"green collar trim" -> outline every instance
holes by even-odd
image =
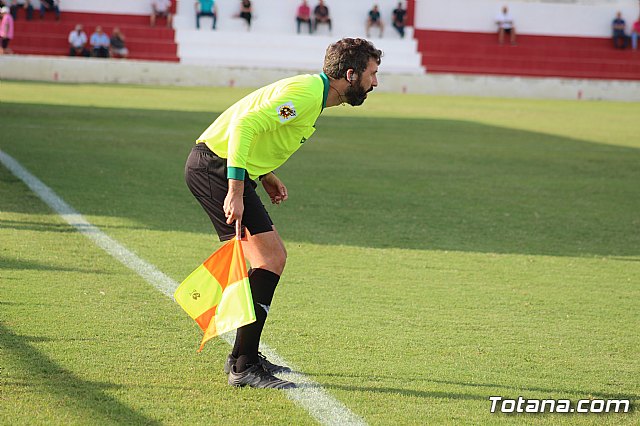
[[[323,111],[326,106],[327,98],[328,98],[329,88],[329,79],[327,75],[323,72],[319,74],[323,82],[324,88],[322,105],[322,109]]]

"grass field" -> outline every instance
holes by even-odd
[[[640,416],[640,104],[588,102],[433,97],[374,93],[361,109],[331,108],[319,119],[315,136],[277,173],[289,188],[290,201],[269,210],[287,245],[290,256],[263,335],[268,345],[369,424],[639,424]],[[230,388],[221,370],[229,345],[214,339],[200,355],[196,351],[201,332],[180,307],[65,223],[4,167],[0,167],[0,424],[314,424],[314,419],[283,392]],[[179,282],[219,246],[208,219],[184,185],[183,164],[194,140],[222,110],[248,91],[242,89],[178,88],[2,82],[0,86],[0,149],[17,160],[99,228]],[[636,410],[626,414],[490,414],[491,395],[509,398],[631,398]]]

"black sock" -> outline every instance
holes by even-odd
[[[231,354],[240,361],[241,357],[243,362],[236,362],[236,371],[240,372],[245,370],[247,364],[254,364],[258,362],[258,349],[261,333],[267,318],[268,310],[271,304],[276,287],[281,276],[267,270],[258,268],[250,271],[249,278],[256,317],[256,321],[252,323],[237,329],[236,339]]]

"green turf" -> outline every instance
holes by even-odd
[[[490,415],[488,396],[540,398],[629,398],[640,401],[640,314],[640,104],[404,96],[374,93],[362,109],[331,108],[319,119],[316,134],[278,173],[290,190],[290,201],[269,211],[286,242],[290,257],[265,332],[265,341],[370,424],[497,423],[558,424],[634,424],[640,421],[639,413],[607,415]],[[179,307],[68,226],[4,168],[0,171],[0,424],[58,423],[287,424],[314,423],[309,414],[277,392],[229,389],[220,370],[228,345],[214,340],[202,354],[195,353],[200,331]],[[96,225],[179,282],[218,246],[207,219],[182,182],[184,161],[193,141],[227,105],[247,91],[240,89],[177,88],[1,82],[0,149],[14,157]]]

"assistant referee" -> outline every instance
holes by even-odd
[[[232,353],[228,357],[224,368],[229,385],[284,389],[296,387],[294,383],[276,378],[274,374],[290,371],[288,367],[273,364],[258,352],[259,342],[275,290],[285,266],[287,254],[284,244],[256,191],[258,178],[273,204],[278,204],[288,199],[287,188],[273,172],[281,165],[313,135],[317,119],[325,108],[345,104],[360,106],[377,84],[377,73],[383,53],[365,39],[345,38],[327,47],[322,73],[313,75],[299,75],[276,82],[257,90],[235,103],[215,120],[198,139],[186,162],[185,177],[188,187],[209,216],[221,241],[231,239],[235,234],[234,222],[240,221],[243,227],[243,250],[251,266],[249,277],[257,321],[238,329]]]

